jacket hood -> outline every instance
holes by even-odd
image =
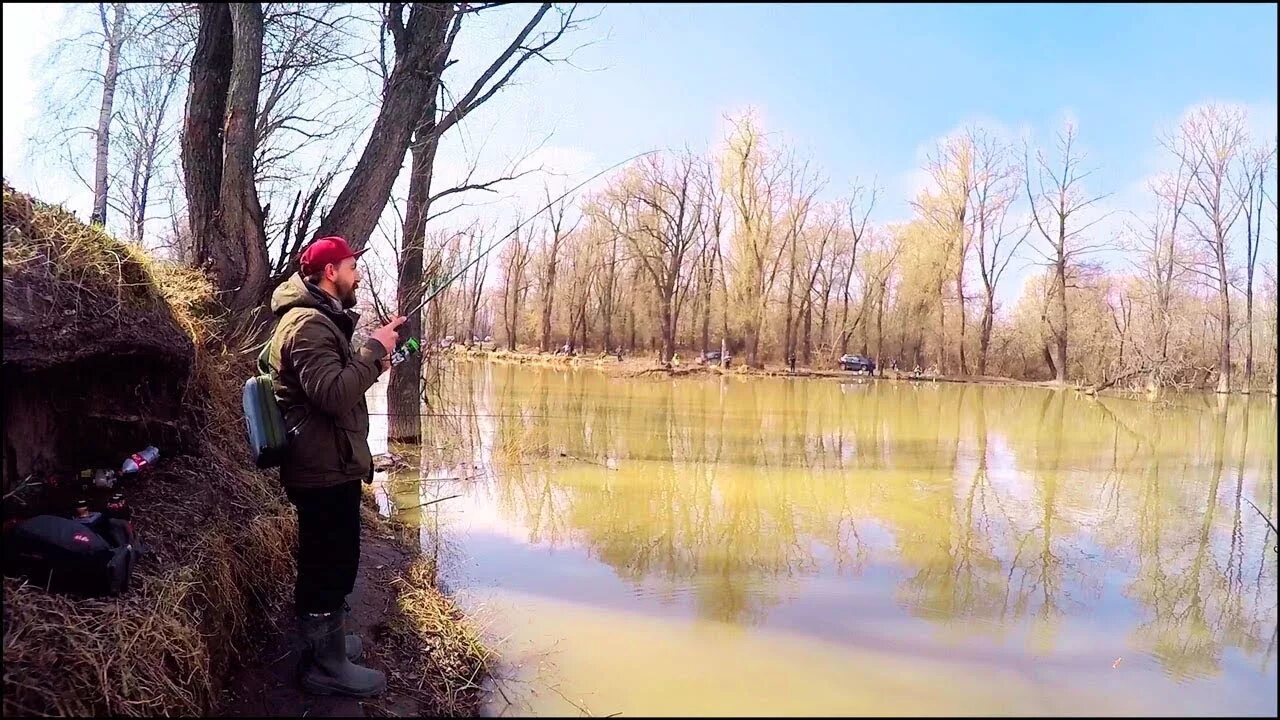
[[[289,310],[297,307],[318,309],[332,315],[342,315],[343,311],[339,303],[317,287],[305,281],[301,275],[295,273],[273,291],[271,298],[270,307],[273,314],[278,317],[282,316]]]

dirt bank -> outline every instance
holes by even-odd
[[[118,467],[122,459],[152,443],[161,449],[162,459],[151,471],[123,485],[138,531],[149,550],[134,570],[131,590],[117,599],[77,599],[49,593],[18,577],[4,577],[3,640],[4,715],[207,715],[222,705],[227,670],[263,665],[253,639],[290,609],[296,519],[273,473],[251,469],[240,406],[240,387],[252,371],[253,354],[223,344],[211,287],[198,272],[152,260],[146,254],[78,221],[72,214],[16,191],[4,184],[3,365],[4,384],[3,517],[10,521],[43,513],[66,514],[80,489],[49,481],[72,478],[84,467]],[[366,561],[371,584],[384,589],[395,607],[386,623],[388,643],[412,671],[393,680],[422,712],[468,714],[475,708],[453,675],[482,673],[482,652],[459,639],[472,637],[464,619],[434,586],[434,575],[405,555],[395,563]],[[394,568],[401,580],[382,583],[376,565]],[[392,533],[370,514],[373,536]],[[114,489],[87,493],[98,504]]]
[[[435,569],[416,549],[417,533],[375,515],[371,493],[367,491],[361,563],[355,592],[351,596],[351,631],[361,635],[366,650],[359,662],[387,673],[389,689],[383,696],[368,700],[307,695],[297,688],[301,645],[294,632],[292,614],[279,610],[266,618],[253,646],[252,659],[228,677],[216,715],[230,717],[472,716],[477,714],[488,655],[469,622],[435,583]]]

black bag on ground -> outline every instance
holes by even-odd
[[[114,519],[103,520],[90,526],[74,520],[52,515],[41,515],[25,521],[15,527],[5,542],[6,573],[26,576],[32,583],[53,591],[91,597],[114,596],[128,589],[130,576],[138,554],[132,530],[128,523]]]

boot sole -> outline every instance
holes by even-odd
[[[337,695],[361,698],[374,697],[386,691],[385,683],[380,687],[363,692],[358,692],[339,686],[332,685],[304,676],[301,683],[304,690],[310,693],[320,695]]]

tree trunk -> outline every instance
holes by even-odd
[[[1065,383],[1067,378],[1068,344],[1068,319],[1066,295],[1067,291],[1065,280],[1065,258],[1062,254],[1062,245],[1060,245],[1059,254],[1056,264],[1056,282],[1058,293],[1058,326],[1055,331],[1055,336],[1057,352],[1055,376],[1055,380],[1060,383]]]
[[[453,18],[454,8],[452,4],[413,3],[403,31],[403,39],[396,42],[396,61],[384,87],[380,109],[370,133],[369,139],[347,182],[318,227],[316,237],[335,235],[345,238],[354,249],[364,248],[383,211],[403,164],[405,152],[421,118],[423,102],[435,100],[434,91],[446,58],[442,57],[447,30]]]
[[[1245,371],[1243,390],[1243,394],[1249,394],[1252,386],[1254,359],[1253,324],[1253,294],[1252,290],[1253,280],[1251,267],[1246,288],[1246,329],[1247,337]]]
[[[849,296],[848,291],[848,280],[847,277],[841,300],[842,307],[841,312],[839,351],[841,355],[847,354],[847,345],[848,333],[847,329],[848,317]]]
[[[793,235],[791,242],[791,248],[789,260],[788,280],[786,292],[785,314],[783,360],[789,365],[791,359],[795,354],[795,347],[796,323],[793,311],[796,280],[796,239]]]
[[[1058,371],[1053,355],[1050,350],[1048,344],[1042,346],[1042,356],[1049,369],[1051,377],[1060,378],[1061,376]]]
[[[947,370],[946,357],[945,311],[945,305],[943,297],[943,290],[942,283],[939,281],[938,290],[938,310],[939,314],[937,358],[938,372],[945,375]]]
[[[256,116],[262,65],[262,14],[258,4],[200,4],[200,30],[192,63],[188,111],[182,139],[182,162],[188,200],[188,214],[198,262],[210,273],[226,307],[236,313],[261,306],[269,273],[263,218],[254,180],[253,158],[256,147]]]
[[[812,331],[812,300],[807,300],[802,305],[803,309],[802,312],[804,332],[803,337],[803,360],[806,367],[810,367],[812,363],[812,343],[811,339]]]
[[[1223,243],[1220,243],[1218,257],[1219,281],[1220,344],[1219,342],[1218,375],[1216,393],[1230,393],[1230,315],[1229,286],[1227,280]]]
[[[883,326],[884,306],[885,296],[887,292],[886,283],[882,281],[881,289],[879,295],[877,306],[876,333],[877,337],[876,346],[876,372],[879,376],[883,376],[882,358],[883,356]]]
[[[987,369],[990,339],[994,321],[994,305],[993,288],[988,287],[986,293],[984,304],[982,321],[980,331],[980,350],[978,374],[984,377],[987,373]]]
[[[704,358],[709,350],[709,332],[711,316],[711,283],[707,282],[704,289],[703,308],[701,330],[701,348]]]
[[[123,42],[123,30],[125,7],[124,3],[112,3],[113,16],[110,28],[106,25],[105,12],[102,17],[107,55],[107,64],[103,79],[103,91],[95,139],[94,200],[90,223],[104,226],[107,212],[108,176],[108,158],[110,127],[113,114],[114,97],[119,75],[119,60]]]
[[[266,286],[270,272],[263,216],[255,182],[254,157],[257,146],[256,120],[262,72],[263,22],[261,7],[258,3],[237,3],[231,5],[233,56],[224,133],[224,161],[219,210],[223,240],[220,245],[226,252],[216,255],[222,276],[237,276],[238,284],[220,287],[233,290],[230,307],[239,311],[262,304],[267,291]]]
[[[662,323],[661,352],[660,363],[669,364],[674,354],[675,336],[675,317],[673,311],[673,301],[674,287],[664,288],[660,311]],[[674,284],[675,278],[670,281]]]
[[[549,252],[544,280],[543,295],[543,303],[541,315],[541,331],[540,348],[543,353],[551,350],[551,320],[553,307],[558,259],[556,258],[558,241],[558,237]],[[570,332],[572,336],[572,327]]]
[[[960,373],[963,377],[968,374],[965,346],[966,340],[966,327],[964,281],[964,266],[965,254],[962,246],[960,268],[957,273],[955,283],[957,293],[959,313],[959,353]]]
[[[223,170],[223,129],[232,62],[232,27],[229,5],[217,3],[201,3],[198,8],[200,18],[198,36],[191,62],[191,73],[184,126],[180,141],[184,185],[187,201],[189,229],[197,263],[208,264],[221,238],[216,226]]]
[[[423,311],[410,312],[421,302],[425,291],[423,270],[426,231],[425,224],[429,213],[434,161],[438,145],[435,135],[436,104],[433,98],[422,115],[423,121],[411,150],[411,170],[402,237],[397,287],[397,303],[399,314],[408,318],[399,331],[400,338],[422,338]],[[421,441],[422,353],[413,353],[391,373],[387,396],[389,442],[416,443]]]
[[[749,330],[749,337],[747,342],[748,348],[748,365],[756,369],[762,367],[759,361],[759,338],[761,326],[757,321],[754,329]]]
[[[519,326],[519,310],[521,291],[518,281],[513,289],[512,300],[512,314],[511,327],[509,335],[509,349],[513,351],[517,350],[517,337]],[[517,277],[522,279],[523,273],[523,268]]]

